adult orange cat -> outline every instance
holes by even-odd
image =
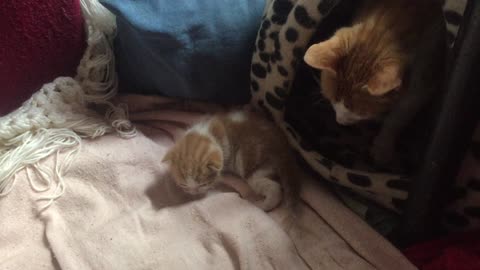
[[[440,2],[435,0],[392,0],[388,1],[370,0],[365,2],[356,15],[351,26],[339,29],[330,39],[313,45],[307,50],[304,59],[307,64],[322,71],[320,82],[322,93],[331,103],[336,113],[336,119],[339,124],[348,125],[361,121],[381,118],[387,115],[383,127],[373,145],[372,154],[377,162],[387,162],[391,157],[398,134],[430,99],[440,80],[445,52],[445,28],[441,16]],[[416,73],[410,73],[414,66]]]
[[[178,140],[162,160],[169,165],[171,174],[176,184],[186,192],[192,194],[204,193],[215,186],[220,181],[222,172],[229,172],[237,175],[246,180],[248,184],[262,199],[255,202],[255,204],[266,211],[273,209],[281,203],[283,197],[290,207],[294,205],[298,197],[299,179],[303,174],[298,166],[285,136],[275,125],[254,112],[237,110],[227,113],[220,113],[191,127],[182,138]]]

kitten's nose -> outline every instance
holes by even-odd
[[[192,195],[196,195],[200,193],[200,190],[197,188],[188,188],[184,189],[185,192]]]

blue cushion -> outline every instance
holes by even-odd
[[[102,0],[103,4],[117,16],[117,36],[115,42],[116,61],[121,87],[129,92],[145,94],[159,94],[168,96],[213,101],[223,103],[245,103],[250,99],[249,82],[249,70],[256,36],[266,0]]]

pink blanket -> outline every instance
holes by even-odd
[[[166,167],[159,161],[177,136],[190,124],[205,115],[197,111],[212,110],[211,105],[199,104],[183,106],[190,112],[178,111],[178,104],[166,99],[125,96],[120,99],[129,105],[132,119],[137,123],[141,132],[133,139],[125,140],[112,135],[84,143],[82,150],[65,177],[66,193],[45,211],[40,214],[36,211],[40,194],[33,191],[29,184],[25,170],[17,175],[17,184],[12,193],[0,201],[0,269],[193,269],[197,270],[260,269],[329,269],[378,269],[401,270],[416,269],[397,250],[339,202],[329,191],[318,182],[306,181],[302,193],[303,201],[297,222],[292,227],[284,223],[283,208],[267,214],[243,199],[232,189],[215,190],[202,198],[189,197],[176,188],[166,174]],[[230,178],[229,183],[242,193],[242,181]],[[44,162],[54,162],[53,158]]]

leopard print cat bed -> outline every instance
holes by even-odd
[[[315,110],[308,109],[317,97],[311,95],[298,81],[302,81],[303,58],[304,53],[313,38],[326,34],[333,28],[338,28],[338,21],[348,16],[340,12],[350,12],[359,1],[345,0],[268,0],[265,12],[258,34],[251,69],[251,80],[252,104],[264,110],[284,131],[290,142],[312,169],[326,180],[345,187],[390,209],[401,212],[403,202],[407,199],[410,180],[408,170],[404,171],[380,170],[374,167],[363,154],[370,143],[370,137],[378,127],[367,125],[363,127],[343,128],[338,127],[326,104],[320,100]],[[449,48],[453,48],[463,16],[467,0],[445,0],[443,8]],[[313,93],[320,93],[317,88]],[[314,116],[313,110],[319,114]]]

